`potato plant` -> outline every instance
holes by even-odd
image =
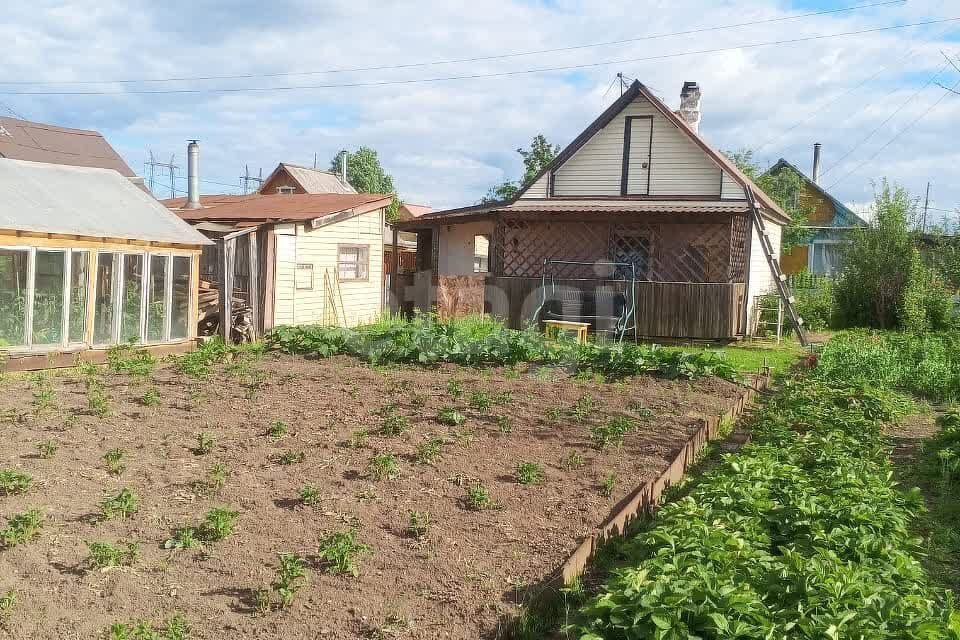
[[[103,517],[107,519],[118,518],[127,518],[131,516],[139,510],[139,497],[128,488],[122,488],[118,494],[107,498],[100,503],[100,507]]]
[[[325,569],[328,574],[343,574],[350,575],[355,577],[359,575],[360,565],[360,559],[371,551],[368,545],[359,542],[357,532],[354,528],[344,531],[331,533],[321,538],[318,553],[319,557],[325,562]]]
[[[35,539],[39,534],[43,526],[44,515],[37,509],[33,509],[26,512],[16,514],[9,516],[6,526],[0,530],[0,545],[4,548],[11,548]]]
[[[0,470],[0,496],[6,496],[23,494],[29,490],[33,482],[32,476],[22,472],[6,469]]]
[[[116,545],[104,542],[87,542],[89,556],[87,562],[90,567],[96,569],[104,569],[113,567],[128,566],[132,565],[139,556],[139,544],[129,542]]]

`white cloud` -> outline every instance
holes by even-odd
[[[326,165],[339,148],[366,145],[377,149],[405,199],[445,207],[474,203],[491,184],[520,174],[520,161],[514,150],[542,131],[552,141],[565,145],[617,95],[617,88],[608,89],[617,70],[647,83],[675,107],[683,80],[698,80],[704,92],[703,132],[719,148],[761,147],[758,157],[768,163],[783,155],[802,168],[809,167],[812,142],[822,141],[827,168],[881,123],[944,62],[938,50],[959,50],[957,22],[849,37],[587,68],[574,73],[544,73],[435,83],[263,93],[97,96],[0,96],[0,102],[32,119],[103,130],[134,168],[141,168],[148,150],[183,158],[187,138],[202,139],[204,179],[236,184],[245,164],[268,171],[280,160]],[[643,4],[622,0],[601,3],[579,0],[389,3],[366,0],[274,2],[266,20],[262,4],[244,0],[226,5],[175,0],[167,3],[40,0],[8,2],[0,32],[5,47],[0,79],[65,80],[252,74],[377,66],[490,55],[619,39],[783,16],[789,11],[781,0],[691,0]],[[957,12],[951,0],[913,0],[901,5],[552,54],[405,69],[197,82],[61,86],[66,90],[270,86],[383,81],[583,64],[790,39],[948,17]],[[869,201],[872,179],[885,175],[918,193],[932,180],[936,205],[947,209],[960,202],[955,132],[960,110],[960,96],[950,96],[893,144],[833,189],[841,200]],[[943,94],[932,85],[827,176],[827,184],[864,162]],[[0,90],[52,90],[56,88],[0,85]],[[953,83],[960,79],[951,69],[943,76]],[[840,96],[828,109],[813,112]]]

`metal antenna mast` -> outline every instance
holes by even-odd
[[[145,164],[148,176],[148,186],[151,192],[156,195],[155,189],[158,168],[164,170],[159,174],[161,177],[165,175],[169,177],[170,198],[176,197],[176,189],[175,185],[176,171],[179,167],[175,163],[175,155],[171,155],[170,162],[168,163],[159,162],[155,157],[153,152],[149,150],[149,160]]]

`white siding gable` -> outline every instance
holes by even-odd
[[[632,120],[628,194],[659,196],[697,196],[720,197],[723,172],[713,159],[696,144],[685,131],[680,130],[643,97],[639,96],[588,141],[565,163],[555,170],[554,196],[617,196],[621,194],[624,134],[626,118],[647,118],[652,124],[652,139],[644,119]],[[649,190],[644,193],[642,161],[650,148]]]
[[[721,193],[721,199],[728,200],[745,200],[746,198],[743,188],[739,183],[735,181],[729,173],[723,172],[722,188]]]
[[[775,291],[775,285],[770,268],[763,251],[757,227],[752,224],[751,247],[749,262],[748,325],[752,330],[756,328],[755,305],[755,297]],[[765,226],[769,234],[770,241],[773,247],[774,255],[779,258],[780,253],[782,229],[781,225],[766,222]]]
[[[549,194],[548,192],[550,172],[547,172],[533,183],[529,187],[520,197],[523,198],[547,198]]]

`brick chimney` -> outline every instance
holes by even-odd
[[[701,119],[701,92],[697,82],[688,81],[684,83],[681,93],[681,98],[679,112],[681,117],[691,128],[694,132],[698,132]]]

